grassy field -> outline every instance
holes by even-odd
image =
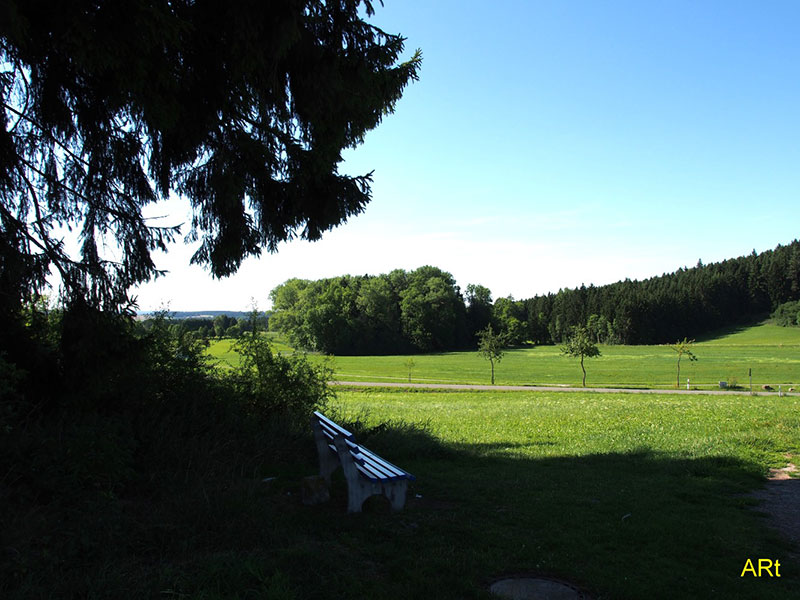
[[[799,553],[768,527],[750,493],[763,487],[768,469],[797,461],[800,454],[800,396],[701,395],[570,392],[445,392],[342,388],[324,411],[357,434],[358,441],[416,475],[404,511],[391,514],[382,498],[368,500],[363,515],[346,515],[347,488],[340,474],[335,474],[329,502],[311,507],[301,503],[303,477],[318,471],[310,427],[294,430],[279,419],[264,419],[246,406],[243,411],[212,391],[186,395],[178,406],[161,401],[148,411],[130,410],[130,419],[105,423],[107,416],[90,414],[25,431],[18,452],[31,452],[31,475],[18,476],[14,494],[0,495],[10,510],[0,511],[0,529],[3,533],[0,598],[162,598],[312,600],[328,598],[490,600],[489,584],[510,574],[535,574],[564,579],[584,588],[596,600],[743,598],[778,600],[796,599],[800,581]],[[741,577],[747,559],[781,561],[781,578]],[[753,339],[769,339],[771,332],[762,328],[703,343],[704,352],[751,335],[741,347],[752,358]],[[138,419],[139,443],[126,445],[128,427]],[[56,453],[67,458],[62,465],[51,458]]]
[[[598,598],[796,598],[799,565],[787,548],[762,522],[746,493],[759,487],[769,466],[780,467],[800,451],[800,399],[741,396],[702,397],[575,393],[513,392],[411,392],[352,391],[339,393],[334,409],[340,418],[359,423],[361,441],[417,475],[407,510],[397,515],[371,514],[332,521],[329,534],[349,560],[362,561],[369,576],[357,583],[353,597],[483,598],[487,583],[507,573],[539,573],[575,582]],[[766,580],[740,577],[746,558],[777,558],[783,566],[782,579]],[[344,491],[334,493],[335,512],[344,510]]]
[[[722,332],[716,337],[698,342],[693,349],[698,361],[690,362],[684,357],[681,363],[681,388],[685,387],[687,377],[692,387],[701,389],[717,388],[719,380],[735,383],[749,390],[749,372],[752,368],[754,391],[766,384],[800,387],[800,328],[785,328],[766,323],[752,327]],[[666,346],[600,346],[602,356],[586,360],[587,386],[649,388],[670,388],[676,385],[676,355],[670,347]],[[557,345],[509,350],[496,368],[496,384],[501,385],[561,385],[580,386],[581,372],[578,360],[562,356]],[[415,364],[410,377],[413,382],[481,384],[488,384],[490,379],[490,364],[475,352],[451,352],[412,356]],[[336,379],[347,381],[408,382],[407,356],[336,356],[332,362]],[[234,364],[238,357],[229,351],[231,341],[223,340],[212,344],[209,352],[224,364]],[[287,352],[292,349],[276,340],[276,349]]]
[[[239,364],[239,357],[234,348],[236,340],[228,338],[224,338],[211,341],[208,350],[209,355],[222,367],[227,367],[234,366]],[[287,344],[274,332],[267,333],[270,339],[272,348],[276,352],[281,352],[287,354],[293,353],[294,349]]]
[[[383,498],[368,499],[362,514],[348,516],[346,485],[339,473],[334,475],[330,502],[307,507],[300,502],[302,477],[316,473],[317,461],[310,430],[303,438],[265,446],[262,454],[217,464],[228,442],[221,427],[213,424],[194,443],[211,445],[209,477],[175,482],[157,496],[127,498],[114,518],[88,515],[61,524],[54,535],[68,558],[65,568],[54,558],[35,571],[19,567],[15,573],[27,586],[8,598],[74,597],[89,598],[163,598],[321,600],[328,598],[490,600],[489,584],[510,574],[550,576],[577,584],[596,600],[795,599],[800,585],[800,561],[778,534],[767,528],[750,493],[762,487],[768,467],[782,467],[800,453],[800,397],[705,396],[564,392],[417,392],[362,390],[341,392],[325,411],[354,432],[363,444],[416,475],[403,511],[392,514]],[[781,578],[741,577],[747,559],[779,560]],[[41,585],[43,577],[69,580]],[[16,560],[13,547],[8,547],[6,560]]]

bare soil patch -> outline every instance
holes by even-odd
[[[753,498],[762,501],[756,509],[766,514],[767,525],[775,529],[786,539],[792,543],[794,558],[800,560],[800,479],[792,478],[790,474],[798,470],[794,463],[788,463],[786,467],[779,469],[771,469],[765,488],[752,494]]]

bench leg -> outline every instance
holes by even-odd
[[[348,492],[348,513],[356,513],[361,512],[363,503],[367,498],[375,493],[380,493],[380,486],[375,490],[373,482],[363,480],[360,476],[354,461],[344,439],[337,435],[334,439],[334,444],[337,450],[338,458],[341,464],[347,484]]]
[[[319,465],[319,473],[330,486],[331,480],[331,475],[339,465],[339,458],[333,453],[328,445],[327,439],[323,432],[321,427],[316,419],[312,417],[312,427],[314,434],[315,441],[318,453]]]
[[[359,477],[356,481],[348,480],[348,513],[358,513],[362,512],[363,504],[367,498],[381,493],[381,485],[373,482],[367,481]]]
[[[390,484],[385,485],[385,495],[389,500],[393,511],[398,511],[402,509],[405,503],[408,484],[407,479],[405,479],[395,481]]]
[[[348,487],[348,513],[360,513],[365,500],[373,495],[384,495],[389,501],[393,511],[399,511],[404,507],[408,483],[407,479],[402,479],[386,482],[382,484],[365,479],[360,475],[343,437],[337,436],[334,440]]]
[[[369,481],[359,476],[355,480],[347,479],[348,489],[348,513],[358,513],[362,512],[363,504],[369,497],[376,495],[383,495],[389,500],[392,511],[401,511],[405,503],[408,484],[407,480],[398,480],[381,484],[376,482]]]

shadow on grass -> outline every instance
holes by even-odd
[[[596,598],[791,598],[797,589],[797,565],[789,562],[789,548],[765,528],[746,493],[762,486],[761,466],[733,457],[688,458],[670,456],[644,447],[633,452],[571,456],[545,456],[553,442],[469,444],[444,444],[421,426],[394,421],[369,428],[358,422],[346,424],[364,445],[416,475],[405,510],[392,514],[381,501],[369,502],[363,515],[346,515],[346,486],[338,474],[334,479],[331,502],[306,508],[299,500],[299,480],[317,467],[306,450],[314,445],[309,435],[295,471],[268,483],[258,479],[206,481],[147,502],[121,498],[88,514],[72,514],[71,540],[42,553],[49,561],[37,572],[6,547],[3,558],[18,561],[11,570],[17,585],[4,587],[8,598],[39,596],[209,598],[491,598],[486,588],[493,579],[511,573],[541,574],[574,582]],[[784,565],[781,578],[768,581],[740,576],[747,558],[776,558]],[[268,457],[261,472],[289,473],[285,462],[270,464]]]
[[[769,318],[769,314],[766,313],[734,325],[728,326],[697,336],[695,341],[698,343],[708,342],[728,337],[745,331],[755,326],[763,324]]]
[[[406,581],[415,580],[413,597],[430,586],[433,597],[471,597],[496,577],[510,573],[534,573],[573,581],[599,598],[697,598],[720,597],[793,598],[798,580],[789,545],[768,529],[749,493],[763,486],[762,466],[736,457],[678,457],[644,447],[632,452],[567,456],[543,456],[554,443],[549,441],[445,444],[417,429],[403,445],[394,443],[399,431],[385,425],[361,433],[364,444],[417,475],[405,512],[392,516],[383,502],[376,502],[363,516],[344,516],[346,489],[341,481],[330,505],[323,510],[329,519],[345,518],[344,532],[376,527],[391,538],[407,542],[412,553],[389,557],[393,568],[406,573]],[[762,581],[740,577],[747,558],[771,558],[785,565],[781,579],[768,586]]]

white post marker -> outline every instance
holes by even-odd
[[[687,382],[686,387],[687,390],[690,390],[690,380],[691,379],[687,378]]]

